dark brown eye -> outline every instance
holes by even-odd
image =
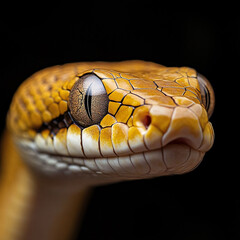
[[[70,93],[69,100],[69,106],[71,114],[74,119],[77,123],[83,127],[87,127],[93,124],[99,123],[106,114],[108,109],[108,97],[104,86],[101,80],[94,74],[85,74],[77,80],[72,89]]]
[[[202,75],[198,73],[197,77],[199,84],[201,93],[202,101],[202,102],[206,109],[208,114],[208,118],[209,116],[209,119],[213,112],[215,103],[215,97],[213,89],[209,81]]]

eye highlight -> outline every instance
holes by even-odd
[[[106,114],[108,109],[108,97],[104,86],[100,78],[99,78],[94,74],[86,74],[81,76],[74,85],[70,93],[69,98],[69,106],[71,114],[74,119],[79,125],[83,127],[87,127],[91,125],[99,123]]]

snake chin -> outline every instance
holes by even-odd
[[[203,159],[204,153],[191,147],[183,139],[179,139],[172,142],[161,148],[122,156],[110,157],[86,158],[80,157],[66,156],[39,151],[30,141],[24,141],[18,142],[18,145],[21,149],[21,155],[24,161],[26,161],[28,165],[43,174],[54,176],[59,175],[69,176],[79,178],[87,178],[100,183],[101,178],[103,182],[112,182],[124,180],[139,179],[170,175],[186,173],[196,168]]]

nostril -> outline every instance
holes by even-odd
[[[142,119],[142,122],[146,129],[148,128],[151,123],[151,116],[147,115]]]

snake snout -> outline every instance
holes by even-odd
[[[152,149],[160,148],[162,161],[165,163],[167,169],[167,173],[171,174],[188,172],[194,169],[201,161],[204,155],[204,153],[210,149],[213,143],[214,135],[211,123],[208,120],[207,111],[199,104],[194,104],[189,107],[179,106],[172,108],[154,105],[149,111],[149,118],[147,113],[144,114],[146,119],[150,118],[149,124],[145,134],[145,141],[148,147]],[[159,161],[159,156],[158,154],[155,161]]]
[[[133,123],[136,127],[140,127],[146,129],[143,131],[144,137],[144,142],[148,149],[152,150],[160,148],[170,144],[183,144],[187,145],[192,148],[199,151],[204,152],[208,151],[211,147],[213,143],[214,137],[213,129],[211,124],[208,120],[207,111],[199,104],[193,104],[189,107],[179,106],[172,108],[156,105],[152,106],[151,108],[145,105],[136,109],[133,115]]]

